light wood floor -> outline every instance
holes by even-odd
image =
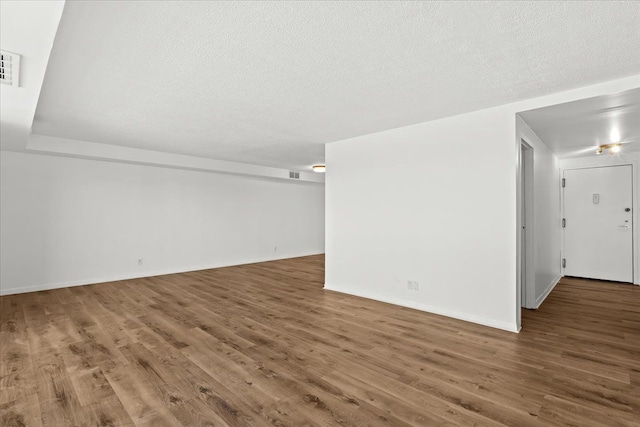
[[[0,409],[2,426],[43,425],[254,426],[355,425],[359,426],[526,425],[572,425],[579,426],[636,425],[640,422],[640,287],[574,279],[563,279],[539,310],[523,312],[523,333],[514,334],[421,312],[322,290],[324,263],[322,255],[267,263],[1,297]]]

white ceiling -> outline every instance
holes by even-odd
[[[21,150],[26,146],[33,120],[49,57],[58,25],[63,11],[64,2],[52,1],[35,3],[3,0],[0,3],[0,49],[21,55],[20,80],[20,88],[0,84],[0,147],[4,150]]]
[[[88,141],[278,167],[301,168],[324,159],[324,143],[552,93],[640,73],[640,2],[441,2],[158,2],[144,1],[97,2],[67,1],[52,53],[33,125],[33,133]]]
[[[552,151],[561,158],[588,156],[595,155],[595,146],[611,143],[611,134],[614,130],[618,132],[622,142],[624,151],[640,151],[640,89],[635,89],[616,94],[591,98],[518,113],[529,126]]]

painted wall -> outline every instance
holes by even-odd
[[[320,253],[324,253],[324,186],[320,184],[293,182],[109,162],[3,151],[0,155],[0,240],[1,264],[0,287],[3,294],[183,271]]]
[[[557,158],[539,137],[530,128],[523,119],[518,116],[516,120],[516,129],[519,140],[524,139],[533,149],[534,157],[533,208],[533,219],[532,230],[534,250],[531,269],[532,275],[527,279],[533,282],[534,294],[529,308],[538,308],[557,283],[561,277],[561,245],[562,233],[561,222],[562,214],[561,203],[560,170]]]
[[[640,75],[628,78],[489,109],[331,143],[326,148],[326,275],[325,288],[445,315],[512,331],[520,330],[520,302],[516,283],[516,178],[517,152],[516,113],[559,103],[626,90],[640,86]],[[420,282],[418,291],[408,289],[408,280]]]
[[[327,145],[326,204],[326,288],[398,304],[511,330],[516,330],[514,281],[516,273],[515,232],[515,116],[508,118],[508,110],[501,108],[487,110],[369,135]],[[407,280],[419,281],[419,291],[408,289]]]
[[[640,152],[625,152],[623,147],[623,151],[613,156],[607,154],[584,157],[562,159],[558,162],[562,173],[567,169],[571,169],[591,167],[613,166],[618,165],[632,165],[633,169],[634,207],[633,205],[634,213],[634,284],[640,284],[640,249],[640,214],[640,172],[638,168],[640,167]]]

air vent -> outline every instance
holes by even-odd
[[[15,87],[19,87],[19,78],[20,60],[20,56],[16,54],[11,53],[4,51],[0,51],[0,82],[6,85]]]
[[[289,173],[289,177],[292,179],[299,179],[300,177],[300,176],[299,172],[294,171],[290,171]]]

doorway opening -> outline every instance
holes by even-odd
[[[534,224],[534,148],[522,137],[519,142],[517,184],[517,268],[517,301],[521,308],[535,308],[534,283]]]
[[[640,123],[637,119],[640,109],[640,87],[620,92],[606,93],[588,98],[521,111],[516,114],[515,156],[517,165],[516,228],[516,318],[520,327],[523,308],[538,309],[553,291],[564,275],[606,281],[632,282],[640,286],[640,188],[638,174],[640,163]],[[604,172],[621,174],[626,169],[624,183],[619,180],[604,190],[601,184],[613,177],[605,177]],[[584,171],[599,168],[602,176],[592,179]],[[614,198],[624,194],[624,201],[614,203]],[[532,213],[533,196],[535,200],[535,225]],[[607,208],[616,210],[600,217]],[[527,158],[535,153],[535,163]],[[568,212],[570,202],[574,211]],[[580,190],[575,194],[566,194]]]

